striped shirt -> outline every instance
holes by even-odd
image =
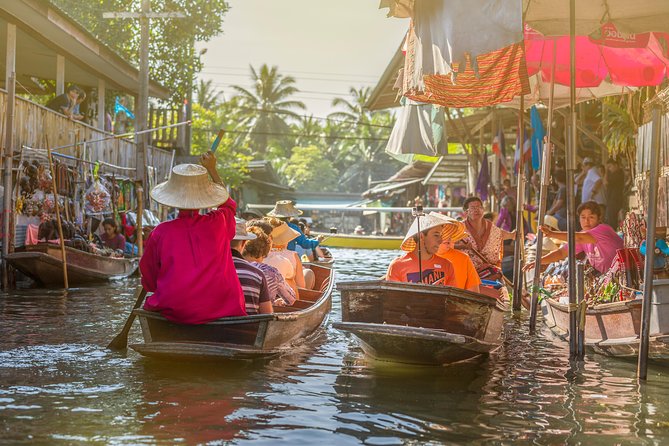
[[[252,264],[262,270],[267,280],[269,290],[273,303],[277,298],[282,298],[287,305],[292,305],[296,300],[296,296],[295,292],[285,280],[279,271],[274,267],[268,264],[256,262],[252,262]]]
[[[247,315],[258,314],[260,303],[271,302],[270,293],[268,287],[267,281],[262,271],[244,259],[240,253],[236,250],[232,249],[233,262],[236,269],[245,299],[245,307]]]

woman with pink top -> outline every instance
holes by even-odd
[[[584,252],[589,263],[600,273],[606,273],[613,262],[617,250],[624,247],[623,240],[609,225],[602,223],[602,213],[600,205],[593,201],[588,201],[581,204],[577,209],[582,231],[575,233],[576,247],[576,254]],[[547,264],[561,260],[568,256],[568,245],[566,244],[561,247],[547,254],[541,258],[541,264]],[[567,233],[562,231],[556,231],[543,224],[541,229],[545,236],[550,238],[567,241]],[[524,268],[528,270],[534,267],[533,261]]]
[[[212,152],[202,155],[201,165],[183,164],[174,167],[169,180],[154,187],[151,192],[152,198],[163,205],[179,209],[179,213],[176,219],[159,224],[146,240],[144,253],[140,261],[143,288],[154,293],[149,296],[144,306],[146,310],[159,312],[170,321],[186,324],[202,324],[225,316],[245,316],[245,300],[232,257],[230,243],[235,235],[235,221],[236,203],[231,199],[223,182],[216,171],[216,160]],[[218,208],[202,215],[199,209]]]

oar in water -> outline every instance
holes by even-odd
[[[134,310],[140,308],[145,298],[147,293],[142,286],[139,286],[135,294],[136,300],[132,310],[121,331],[109,344],[107,347],[112,350],[121,350],[127,348],[128,335],[135,317]]]

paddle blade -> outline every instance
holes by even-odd
[[[140,308],[147,294],[147,293],[142,286],[139,286],[135,293],[136,301],[121,331],[109,344],[106,348],[113,350],[122,350],[127,348],[128,335],[135,317],[134,310]]]

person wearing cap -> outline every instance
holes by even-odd
[[[436,255],[450,261],[453,266],[455,274],[455,287],[475,292],[480,292],[481,281],[472,261],[466,253],[455,249],[455,243],[463,239],[466,235],[465,227],[463,223],[451,218],[435,212],[430,212],[430,215],[443,219],[447,224],[444,228],[442,234],[442,242]]]
[[[450,261],[436,255],[443,240],[442,235],[445,223],[442,219],[431,215],[416,217],[410,228],[400,248],[408,253],[391,261],[386,274],[386,280],[390,281],[445,285],[450,286],[455,286],[455,274],[453,266]]]
[[[273,305],[291,305],[296,301],[297,297],[294,291],[285,280],[281,272],[275,267],[263,262],[271,250],[272,245],[272,241],[269,235],[262,229],[258,226],[249,226],[249,222],[247,222],[247,231],[254,234],[257,238],[247,241],[243,248],[242,254],[246,260],[259,269],[264,273],[266,279],[269,292]],[[291,268],[291,264],[287,259],[280,263],[280,267],[287,269]]]
[[[582,182],[581,204],[590,201],[594,201],[602,206],[605,205],[604,183],[598,168],[590,157],[583,158],[582,167],[582,171],[577,178],[577,183]]]
[[[245,307],[247,315],[273,313],[273,308],[267,281],[265,276],[262,270],[245,259],[242,253],[247,242],[251,240],[255,240],[257,236],[253,233],[247,232],[245,219],[235,218],[236,222],[236,232],[231,244],[233,262],[241,285],[245,300]]]
[[[313,250],[317,257],[324,257],[324,255],[318,247],[322,238],[311,239],[306,236],[295,222],[291,222],[290,219],[300,216],[303,212],[295,207],[291,200],[281,200],[276,202],[275,206],[271,211],[267,213],[267,217],[273,217],[281,220],[287,223],[290,228],[298,232],[298,236],[287,244],[287,249],[291,251],[298,251],[299,246],[302,252],[298,252],[298,254],[306,253],[310,257],[314,257],[309,255]]]
[[[279,270],[282,273],[287,283],[293,288],[299,300],[299,292],[298,288],[303,288],[312,289],[315,282],[315,274],[309,269],[303,268],[302,262],[298,254],[294,251],[288,250],[287,246],[289,242],[299,236],[298,232],[288,226],[287,223],[276,218],[269,217],[268,221],[273,227],[271,234],[272,242],[272,248],[265,261]],[[283,260],[288,260],[290,263],[290,269],[286,269]]]
[[[235,235],[235,221],[236,203],[231,199],[223,182],[216,171],[216,159],[213,153],[209,152],[200,157],[202,165],[182,164],[175,166],[168,180],[151,189],[151,197],[162,205],[179,209],[178,218],[160,224],[152,231],[145,244],[140,266],[143,287],[153,294],[148,297],[144,306],[146,310],[159,312],[170,321],[186,324],[200,324],[228,316],[246,316],[244,295],[232,259],[230,242]],[[218,208],[204,215],[200,214],[199,209],[207,209],[218,206]]]

